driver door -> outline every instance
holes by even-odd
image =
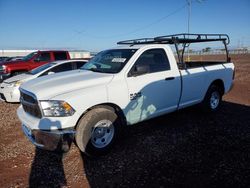
[[[130,101],[126,111],[126,116],[130,124],[132,124],[154,117],[177,109],[177,105],[178,103],[181,86],[180,82],[180,78],[178,72],[172,70],[167,56],[165,50],[160,48],[145,50],[139,57],[129,72],[127,76],[126,80],[129,90],[129,97]]]
[[[33,61],[32,66],[31,64],[32,68],[33,69],[47,63],[51,61],[51,56],[50,52],[43,52],[38,55],[37,56]]]

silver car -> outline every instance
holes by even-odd
[[[26,73],[14,76],[5,80],[4,81],[1,85],[0,88],[0,100],[2,100],[8,102],[19,102],[20,94],[19,90],[19,86],[23,83],[36,78],[47,75],[56,73],[78,69],[82,66],[88,61],[84,60],[62,60],[60,61],[56,61],[43,65],[32,70]]]

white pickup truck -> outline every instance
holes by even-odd
[[[200,42],[222,41],[227,53],[227,46],[229,39],[227,35],[189,34],[177,34],[152,38],[138,39],[119,42],[118,47],[100,52],[79,70],[45,76],[22,84],[20,88],[21,96],[21,105],[17,111],[18,116],[22,123],[23,130],[26,136],[38,147],[50,150],[61,148],[67,150],[71,140],[75,139],[77,145],[81,151],[93,155],[100,155],[108,151],[118,137],[123,126],[130,125],[200,103],[208,111],[216,111],[221,103],[222,96],[232,88],[234,73],[234,65],[226,53],[227,58],[224,62],[213,61],[207,62],[183,62],[183,55],[177,47],[181,43],[184,51],[188,44]],[[176,62],[175,55],[168,44],[172,44],[176,47],[178,63]]]

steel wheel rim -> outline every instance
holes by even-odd
[[[211,96],[210,101],[210,105],[212,109],[216,109],[218,107],[220,100],[220,96],[218,92],[216,91],[212,93]]]
[[[92,130],[91,137],[91,142],[94,147],[99,148],[103,148],[110,144],[114,136],[114,127],[113,123],[109,120],[102,120],[98,122],[97,122],[93,128]]]

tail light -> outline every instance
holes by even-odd
[[[233,76],[233,81],[235,78],[235,69],[234,67]]]

